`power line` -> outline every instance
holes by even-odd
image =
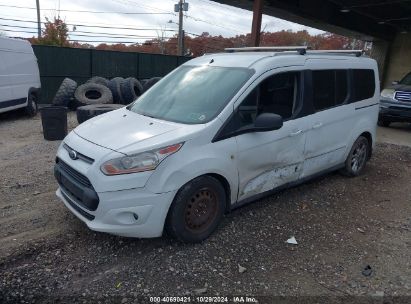
[[[196,0],[192,5],[194,8],[196,4],[197,5],[202,8],[206,9],[208,11],[213,12],[218,14],[222,14],[225,16],[230,16],[234,18],[238,18],[239,17],[238,15],[234,15],[229,13],[227,7],[222,6],[214,3],[215,2],[210,1],[200,0]],[[213,5],[218,6],[219,9],[215,8],[210,8],[210,5]],[[231,7],[230,9],[236,9],[235,7]],[[202,3],[206,3],[208,5],[203,5]],[[222,13],[222,9],[224,9],[227,11],[223,11]],[[202,2],[197,2],[200,1]],[[174,0],[170,0],[172,1]]]
[[[66,23],[66,25],[69,25],[79,27],[101,28],[110,29],[119,29],[134,30],[138,31],[151,30],[158,31],[156,30],[161,30],[163,29],[155,28],[143,28],[123,27],[115,27],[105,26],[91,25],[75,23]],[[35,21],[18,19],[4,18],[0,17],[0,20],[10,21],[21,22],[34,23],[38,23]],[[169,29],[165,29],[162,31],[169,31],[176,32],[176,30]]]
[[[77,34],[75,33],[86,34],[100,34],[109,35],[115,37],[115,36],[130,37],[139,37],[139,35],[124,34],[108,33],[95,32],[89,31],[79,31],[75,30],[77,31],[70,31],[70,33]]]
[[[137,15],[176,15],[172,13],[160,12],[118,12],[98,11],[78,10],[59,9],[60,12],[69,12],[84,13],[105,14],[116,14]],[[0,4],[0,7],[6,7],[13,8],[26,9],[35,10],[38,8],[32,7],[26,7],[20,6],[6,5]],[[39,10],[44,11],[54,11],[57,9],[46,8],[42,8]]]
[[[159,12],[163,12],[168,13],[173,15],[177,15],[173,13],[173,12],[165,10],[150,6],[141,4],[133,1],[127,0],[112,0],[112,1],[125,5],[136,7],[140,7],[152,10],[155,10]]]
[[[244,33],[236,29],[227,27],[210,22],[196,17],[194,17],[190,15],[186,14],[185,16],[194,20],[195,21],[203,22],[214,26],[222,28],[233,31],[240,33]]]
[[[126,38],[145,39],[157,39],[158,37],[159,36],[137,35],[124,35],[118,34],[87,32],[83,32],[79,31],[81,32],[69,32],[68,34],[71,36],[93,37],[100,38],[107,38],[122,39]],[[13,27],[22,28],[25,30],[5,29],[1,29],[4,31],[14,32],[29,33],[37,33],[32,31],[27,31],[29,30],[33,30],[36,28],[30,27],[16,26],[0,24],[0,26]],[[164,38],[168,39],[171,38],[175,38],[172,36],[165,36]],[[94,34],[95,35],[90,35],[90,34]]]
[[[106,14],[115,14],[138,15],[176,15],[174,13],[149,6],[139,4],[135,2],[127,0],[112,0],[119,3],[125,4],[124,1],[130,2],[138,6],[145,8],[158,10],[160,12],[117,12],[99,11],[77,10],[60,10],[58,11],[69,12],[85,13]],[[203,22],[221,28],[239,33],[244,33],[233,28],[221,25],[214,23],[186,14],[186,17],[198,22]],[[11,5],[6,5],[0,4],[0,7],[7,7],[14,8],[27,9],[36,10],[36,8],[34,7],[17,6]],[[43,8],[40,10],[55,11],[56,9],[47,8]],[[118,28],[121,29],[129,29],[127,28]],[[130,3],[126,4],[131,5]]]
[[[79,39],[81,40],[75,39],[70,39],[67,41],[76,42],[86,42],[103,43],[107,43],[124,44],[135,44],[138,42],[134,41],[119,41],[101,40],[87,40]]]
[[[92,25],[99,26],[110,26],[115,25],[117,29],[119,25],[120,26],[125,27],[133,27],[136,25],[128,24],[121,24],[115,23],[117,24],[109,23],[93,22],[93,24],[83,22],[84,20],[79,21],[70,19],[72,23],[73,24],[77,25],[79,23],[83,23],[85,27],[86,26]],[[2,18],[14,18],[17,22],[17,20],[23,22],[34,22],[31,20],[22,20],[18,18],[25,18],[18,16],[5,14],[1,12],[1,14],[0,20]],[[139,26],[140,29],[144,30],[146,28]],[[148,27],[149,30],[152,27]],[[10,20],[14,20],[12,19],[10,19]]]
[[[139,31],[144,30],[156,30],[154,31],[160,30],[170,32],[176,32],[176,30],[150,29],[145,29],[125,28],[105,27],[103,28],[118,29],[127,29]],[[80,33],[91,34],[99,34],[116,35],[118,34],[113,33],[103,33],[99,32],[83,31],[71,31],[74,36],[75,32]],[[10,27],[15,28],[29,29],[33,29],[33,27],[17,25],[4,24],[0,24],[0,26]],[[19,21],[21,22],[36,23],[35,21],[23,20],[15,19],[1,18],[0,16],[0,20]],[[205,38],[216,41],[217,42],[222,43],[224,42],[218,39],[219,38],[209,37],[205,37]],[[77,24],[67,24],[70,25],[89,27],[93,27],[100,28],[100,26],[81,25]],[[203,36],[202,35],[194,33],[188,32],[187,33],[187,34],[199,37]],[[126,36],[131,38],[132,37],[138,37],[138,35],[133,35],[121,34],[125,37]]]
[[[5,29],[1,29],[1,31],[8,32],[23,33],[31,34],[35,34],[37,33],[36,29],[35,31],[21,30]]]
[[[99,35],[87,35],[72,33],[74,34],[70,34],[70,36],[75,36],[93,38],[109,38],[116,39],[135,38],[136,40],[143,39],[158,39],[158,37],[154,36],[116,36],[118,37]],[[35,31],[23,30],[3,29],[2,30],[2,31],[7,32],[21,33],[30,34],[34,34],[37,32]],[[174,37],[163,37],[168,39]]]
[[[69,39],[66,41],[75,42],[85,42],[102,43],[123,44],[134,44],[138,43],[142,44],[149,43],[153,44],[153,43],[157,44],[160,42],[153,42],[149,40],[143,41],[145,42],[131,41],[122,41],[108,40],[76,39]],[[220,51],[223,49],[207,45],[203,45],[201,42],[192,40],[188,43],[195,45],[201,46],[206,50],[208,49],[213,50]],[[2,31],[8,32],[19,33],[35,34],[37,32],[35,31],[28,31],[10,30],[6,29]],[[87,38],[101,37],[102,38],[112,38],[114,37],[94,36],[89,36],[83,35]],[[168,44],[177,44],[177,42],[168,40],[163,42],[163,43]],[[146,38],[154,39],[158,39],[158,37],[148,37]],[[168,38],[175,38],[173,37],[165,37]]]
[[[93,34],[100,34],[113,35],[113,37],[113,38],[117,38],[114,35],[122,35],[122,37],[144,37],[146,36],[132,35],[123,34],[109,33],[94,32],[88,31],[70,31],[70,35],[76,35],[76,33]],[[34,29],[33,27],[27,26],[16,25],[4,24],[0,24],[0,26],[10,27],[15,28],[30,29]],[[202,35],[194,33],[188,32],[186,32],[187,34],[192,35],[197,37],[201,37]],[[211,40],[219,41],[217,42],[223,42],[217,38],[211,37],[204,37]],[[165,30],[168,31],[176,32],[176,30]],[[28,22],[33,22],[34,24],[34,21],[25,21]],[[144,30],[142,29],[134,29],[137,30]],[[166,37],[169,38],[174,38],[172,37]],[[0,19],[4,19],[2,18],[0,18]]]

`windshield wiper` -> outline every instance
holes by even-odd
[[[157,117],[150,115],[149,115],[146,113],[137,112],[138,114],[148,117],[156,119]]]

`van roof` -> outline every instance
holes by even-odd
[[[348,60],[355,62],[370,63],[375,61],[367,56],[357,56],[354,54],[321,52],[311,51],[313,52],[307,51],[307,53],[302,55],[294,51],[271,52],[267,51],[251,51],[249,52],[235,52],[206,54],[200,57],[195,58],[185,63],[185,65],[209,65],[225,67],[251,68],[262,62],[272,67],[278,66],[297,65],[303,65],[308,59],[341,60]]]
[[[16,52],[29,53],[33,53],[33,51],[30,42],[24,39],[20,39],[5,37],[0,37],[0,50],[12,51]]]

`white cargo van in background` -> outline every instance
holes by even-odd
[[[37,112],[37,103],[39,96],[41,86],[38,66],[37,61],[30,43],[26,40],[9,38],[5,37],[0,37],[0,113],[21,108],[25,108],[26,112],[29,116],[34,116]]]

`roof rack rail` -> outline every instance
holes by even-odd
[[[353,54],[357,57],[358,57],[362,56],[365,52],[365,50],[310,50],[309,52],[312,54]]]
[[[352,54],[358,57],[362,56],[365,52],[364,50],[311,50],[306,46],[267,46],[265,47],[253,47],[231,48],[225,48],[225,52],[244,52],[267,51],[281,52],[290,51],[296,51],[301,55],[305,55],[308,51],[312,54]]]
[[[275,47],[271,46],[266,46],[268,47],[252,47],[232,48],[225,48],[226,53],[227,52],[243,52],[264,51],[276,51],[274,52],[283,51],[297,51],[300,55],[304,55],[306,52],[308,48],[307,46],[279,46]]]

